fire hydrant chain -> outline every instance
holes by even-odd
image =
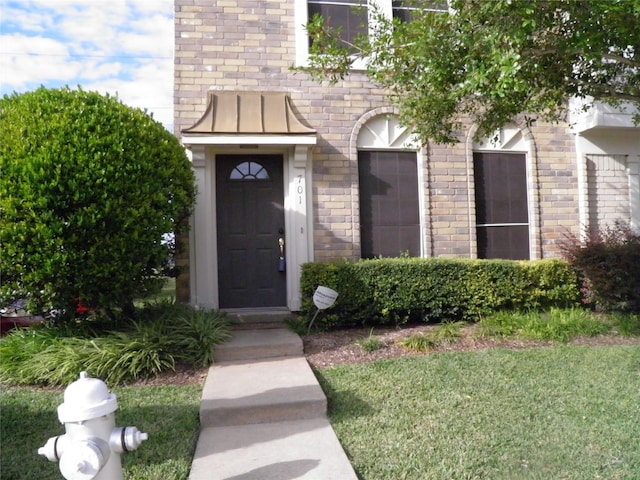
[[[51,438],[37,452],[52,462],[58,462],[60,471],[66,480],[123,480],[120,454],[137,449],[143,441],[148,440],[148,435],[139,431],[136,427],[115,427],[115,412],[118,407],[116,396],[108,392],[106,385],[101,380],[89,377],[87,372],[81,372],[78,380],[67,387],[64,394],[64,403],[58,407],[58,416],[61,423],[65,425],[66,434]]]

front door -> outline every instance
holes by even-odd
[[[221,308],[286,307],[286,265],[284,261],[284,216],[283,157],[279,155],[217,155],[216,160],[216,195],[219,303]]]

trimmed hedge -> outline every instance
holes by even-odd
[[[558,260],[523,261],[444,259],[400,259],[364,260],[355,262],[311,263],[303,265],[301,277],[302,313],[310,319],[317,311],[312,299],[316,286],[322,285],[336,290],[339,294],[336,304],[321,315],[316,324],[325,329],[364,325],[398,325],[411,321],[477,320],[483,316],[502,309],[538,309],[575,305],[579,303],[578,277],[568,263]]]

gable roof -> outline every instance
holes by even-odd
[[[211,135],[216,134],[275,134],[279,135],[302,134],[315,134],[316,130],[307,125],[295,112],[292,107],[290,98],[285,92],[218,91],[208,92],[208,103],[205,113],[193,126],[181,130],[183,134]]]

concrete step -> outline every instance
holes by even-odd
[[[237,330],[255,329],[286,328],[286,321],[295,317],[287,310],[278,309],[274,310],[259,310],[261,311],[249,310],[235,309],[226,312],[228,321],[230,322],[233,328]]]
[[[268,424],[213,428],[207,428],[201,431],[190,475],[189,480],[327,480],[358,480],[335,434],[326,418]]]
[[[304,356],[301,337],[285,329],[276,329],[234,330],[231,339],[216,350],[216,363],[211,366],[203,388],[200,412],[201,431],[188,480],[358,480],[326,416],[327,406],[326,397]]]
[[[215,364],[210,368],[203,390],[200,412],[201,428],[220,427],[236,425],[259,424],[315,418],[326,416],[327,404],[326,398],[305,358],[301,356],[239,362],[226,362]]]
[[[299,356],[303,355],[303,345],[300,337],[287,329],[281,328],[275,328],[273,329],[243,330],[234,330],[230,339],[215,348],[214,353],[214,359],[216,363],[233,361],[259,359],[292,356]]]

